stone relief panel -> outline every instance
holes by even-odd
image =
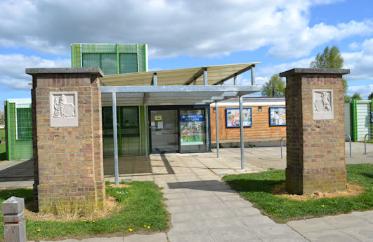
[[[78,97],[77,92],[50,92],[50,127],[78,127],[78,104],[77,99]]]
[[[321,120],[334,119],[333,95],[333,90],[329,89],[316,89],[314,90],[313,91],[313,119],[316,120]]]

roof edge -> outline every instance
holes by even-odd
[[[104,76],[103,75],[103,73],[101,69],[99,68],[26,68],[25,71],[25,73],[30,75],[47,74],[87,74],[96,75],[100,77]]]
[[[350,74],[350,69],[346,69],[328,68],[295,68],[279,73],[280,77],[285,77],[294,75],[307,74],[313,74],[340,75]]]

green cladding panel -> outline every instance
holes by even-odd
[[[147,49],[147,44],[71,44],[71,63],[72,67],[100,67],[105,75],[117,74],[135,72],[147,71],[148,66]]]
[[[29,105],[18,107],[16,103],[12,102],[6,101],[5,105],[6,121],[6,151],[8,160],[24,160],[31,159],[33,155],[32,144],[32,123],[31,108]]]

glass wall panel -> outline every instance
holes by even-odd
[[[120,59],[120,73],[126,73],[137,72],[138,70],[138,61],[137,54],[135,53],[121,53],[119,57]]]
[[[112,54],[101,54],[101,64],[100,66],[105,75],[115,74],[117,73],[116,56],[118,56],[114,53]]]

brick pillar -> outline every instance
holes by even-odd
[[[350,73],[347,69],[306,69],[295,68],[279,74],[286,79],[286,100],[287,142],[287,153],[286,186],[288,192],[295,194],[308,194],[316,192],[331,192],[346,189],[345,145],[344,116],[344,91],[342,75]]]
[[[95,68],[80,69],[66,68],[26,68],[26,73],[32,75],[33,79],[32,84],[33,136],[35,167],[35,176],[34,189],[37,195],[39,211],[44,212],[56,212],[60,209],[65,211],[74,207],[85,212],[89,212],[93,209],[102,207],[105,196],[103,170],[101,103],[100,82],[99,77],[103,76],[100,70]]]

